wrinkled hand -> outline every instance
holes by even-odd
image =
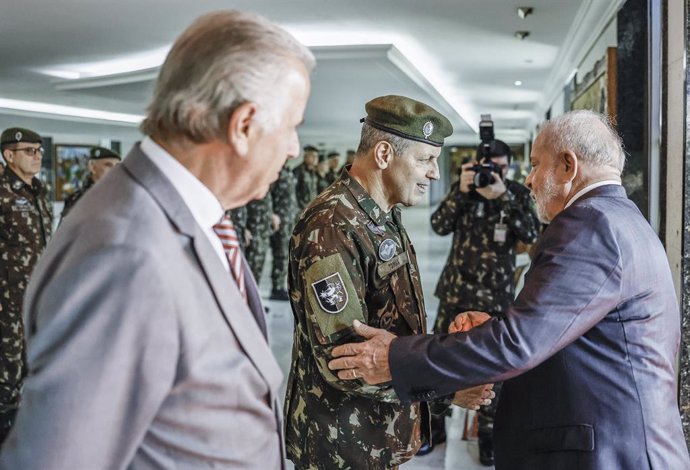
[[[465,332],[470,330],[475,327],[480,325],[489,320],[491,316],[484,312],[472,311],[467,311],[457,315],[453,321],[449,326],[448,332],[450,333]]]
[[[337,376],[342,380],[362,379],[367,383],[372,385],[390,381],[392,379],[388,363],[389,344],[397,337],[386,330],[371,327],[363,324],[356,319],[353,323],[355,332],[368,340],[362,343],[349,343],[335,347],[332,352],[334,359],[329,362],[328,367],[332,370],[337,372]]]
[[[473,387],[468,389],[457,391],[454,396],[453,404],[463,408],[474,410],[478,410],[480,406],[486,406],[490,404],[493,398],[495,398],[495,393],[493,390],[493,384],[486,384]]]
[[[495,199],[503,195],[506,191],[506,187],[504,182],[498,174],[494,172],[491,172],[495,182],[492,184],[483,188],[476,188],[477,193],[478,193],[486,199],[489,200]]]

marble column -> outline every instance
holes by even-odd
[[[630,198],[647,218],[649,217],[648,196],[649,187],[648,140],[648,73],[648,29],[649,15],[648,0],[627,0],[618,13],[617,22],[617,79],[616,92],[617,106],[616,113],[617,129],[623,139],[625,149],[628,154],[625,170],[623,174],[623,183]]]
[[[682,218],[680,245],[681,249],[680,258],[681,275],[680,289],[682,332],[679,370],[680,402],[682,421],[687,443],[690,448],[690,235],[690,115],[690,78],[687,67],[683,67],[681,76],[684,80],[684,134],[685,138],[681,176],[682,180],[682,208],[679,214],[673,215],[669,212],[666,216]],[[684,29],[683,33],[687,45],[690,38],[690,17],[687,16],[690,11],[690,0],[685,2]],[[686,45],[682,53],[685,64],[690,58],[690,52]],[[673,21],[673,12],[669,11],[668,22]],[[673,80],[675,73],[669,73],[669,81]],[[680,98],[668,96],[668,102]],[[674,155],[668,154],[669,161]],[[678,138],[683,134],[679,133]]]

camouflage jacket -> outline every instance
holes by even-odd
[[[506,193],[497,199],[487,200],[477,194],[460,192],[458,183],[453,184],[449,193],[431,217],[431,224],[434,231],[442,236],[453,232],[453,244],[435,291],[435,295],[445,302],[464,308],[499,314],[505,312],[514,298],[515,250],[518,242],[533,243],[538,235],[539,224],[528,189],[515,181],[506,180]],[[501,241],[500,231],[501,225],[505,225],[505,241]]]
[[[246,206],[247,212],[246,228],[252,233],[252,239],[257,241],[260,239],[268,244],[268,239],[273,231],[272,226],[272,221],[273,207],[270,193],[267,193],[263,199],[250,201]]]
[[[278,179],[272,185],[270,191],[273,209],[273,212],[281,218],[281,226],[285,226],[290,227],[290,231],[297,215],[296,180],[292,171],[285,165],[281,170]]]
[[[328,174],[327,172],[324,176],[322,176],[317,173],[317,193],[319,194],[324,191],[325,191],[328,186],[333,182],[328,180]]]
[[[79,199],[93,186],[94,182],[90,174],[85,180],[81,188],[77,190],[73,193],[67,196],[64,200],[64,206],[60,217],[64,218],[74,206]]]
[[[237,233],[240,246],[240,248],[244,251],[246,243],[245,236],[245,230],[247,227],[247,206],[242,206],[237,208],[228,210],[226,211],[225,215],[231,219],[233,226]]]
[[[51,234],[52,224],[52,207],[47,198],[46,190],[40,181],[34,178],[31,186],[27,185],[10,168],[6,168],[0,179],[0,331],[2,335],[2,342],[0,346],[0,411],[18,407],[21,382],[25,372],[23,363],[24,349],[23,323],[21,313],[23,298],[30,275]]]
[[[318,193],[318,176],[315,171],[307,169],[304,164],[299,164],[293,171],[296,181],[296,194],[298,206],[298,211],[301,213],[314,199]]]
[[[327,469],[385,469],[402,463],[413,457],[420,445],[421,413],[429,413],[425,403],[401,404],[391,386],[370,386],[361,381],[340,381],[327,367],[332,348],[336,345],[357,340],[351,326],[354,319],[401,336],[425,332],[426,318],[420,278],[414,250],[400,220],[400,210],[396,208],[386,214],[356,181],[346,172],[309,206],[298,222],[291,238],[288,282],[295,323],[291,369],[288,381],[285,409],[287,456],[302,468]]]

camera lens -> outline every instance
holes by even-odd
[[[490,185],[494,183],[494,178],[491,173],[491,169],[487,168],[482,168],[475,173],[473,182],[476,188],[482,188]]]

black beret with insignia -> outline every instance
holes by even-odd
[[[317,152],[318,154],[318,149],[314,146],[310,145],[307,145],[303,148],[304,152]]]
[[[397,135],[401,137],[429,144],[438,147],[443,146],[444,139],[453,133],[453,126],[446,117],[431,107],[421,102],[403,96],[389,95],[376,98],[366,103],[365,108],[368,115],[360,120],[377,129]]]
[[[94,147],[90,149],[89,159],[95,160],[100,159],[111,158],[115,158],[121,161],[121,157],[117,153],[110,149],[103,147],[97,146],[99,147]]]
[[[17,127],[13,127],[4,130],[0,136],[0,145],[3,147],[8,144],[24,142],[25,143],[37,143],[42,144],[42,137],[37,133],[28,129]]]

